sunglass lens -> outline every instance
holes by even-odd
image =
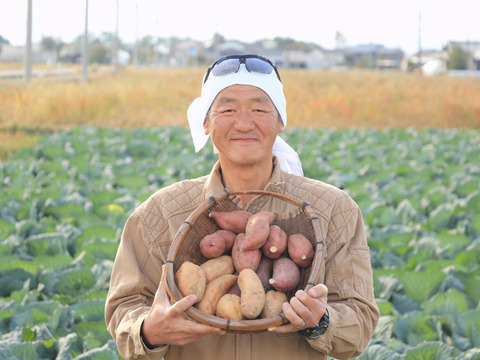
[[[239,64],[239,60],[237,59],[228,59],[216,64],[211,71],[214,76],[220,76],[236,72],[238,70]]]
[[[244,60],[246,61],[246,66],[247,67],[249,71],[264,74],[269,74],[273,71],[273,67],[268,63],[260,59],[254,58],[248,58]]]

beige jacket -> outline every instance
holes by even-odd
[[[148,312],[161,277],[161,269],[167,257],[170,245],[179,227],[194,210],[209,197],[223,191],[218,162],[210,175],[196,179],[183,181],[160,190],[134,211],[126,223],[113,268],[105,312],[107,327],[115,341],[122,356],[126,359],[145,359],[190,360],[194,359],[255,360],[327,359],[327,355],[341,359],[347,359],[359,355],[367,346],[379,317],[379,313],[374,297],[371,263],[361,214],[357,205],[345,192],[323,182],[284,173],[276,163],[271,180],[265,190],[282,193],[301,202],[306,201],[319,218],[326,245],[324,266],[319,278],[329,288],[328,305],[330,324],[326,333],[315,340],[307,340],[296,333],[279,335],[268,332],[257,334],[229,334],[222,336],[209,336],[182,347],[172,345],[150,350],[144,344],[140,335],[141,325]],[[247,206],[254,206],[258,199],[254,199]]]

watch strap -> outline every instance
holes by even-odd
[[[326,309],[324,314],[317,325],[314,327],[300,330],[298,333],[308,339],[312,340],[317,338],[322,335],[327,331],[329,324],[329,316],[328,309]]]

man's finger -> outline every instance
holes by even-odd
[[[190,307],[194,305],[197,300],[197,296],[193,294],[185,297],[175,303],[171,306],[169,311],[173,314],[171,315],[177,315],[182,314]]]
[[[166,272],[167,268],[166,264],[162,264],[162,272],[161,279],[154,298],[154,303],[159,302],[166,301],[164,300],[169,301],[169,300],[166,289]]]
[[[308,290],[308,294],[313,297],[316,298],[317,298],[328,295],[328,288],[323,284],[318,284]]]

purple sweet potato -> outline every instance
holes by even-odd
[[[273,261],[273,272],[272,277],[269,281],[272,286],[277,290],[283,292],[288,292],[296,288],[299,283],[300,279],[300,271],[298,266],[290,259],[286,257],[282,257]]]
[[[269,279],[272,277],[273,260],[267,257],[263,256],[262,256],[258,267],[256,272],[261,281],[264,288],[266,292],[271,289],[271,284],[270,286]]]

